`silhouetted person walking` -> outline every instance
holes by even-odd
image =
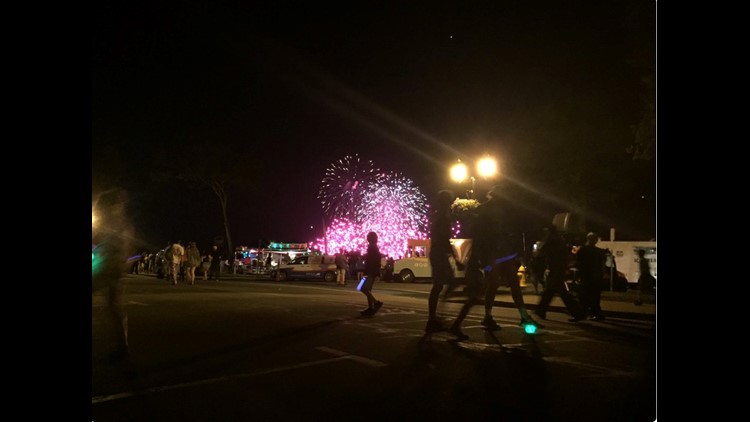
[[[596,247],[596,245],[600,237],[591,231],[587,236],[587,243],[579,249],[576,255],[576,265],[580,279],[580,291],[579,296],[582,307],[589,313],[593,320],[604,320],[600,304],[602,288],[604,281],[603,277],[605,269],[606,250]]]
[[[368,246],[365,258],[364,268],[366,273],[364,282],[362,282],[360,291],[366,296],[368,302],[368,306],[365,310],[361,311],[361,315],[366,316],[374,315],[384,304],[380,301],[376,300],[371,291],[374,284],[380,275],[381,259],[381,255],[377,244],[378,240],[378,235],[374,232],[369,232],[366,238],[368,242]]]
[[[92,292],[97,292],[106,289],[108,304],[106,311],[108,317],[114,325],[115,343],[114,351],[110,355],[110,359],[114,361],[127,357],[129,352],[128,335],[128,318],[123,297],[125,286],[123,277],[129,266],[127,261],[134,237],[134,230],[126,216],[127,192],[118,189],[114,189],[105,192],[94,199],[93,209],[97,219],[96,224],[92,226],[92,242],[95,246],[92,259]]]
[[[181,243],[181,240],[177,240],[171,247],[171,256],[170,260],[171,266],[171,280],[175,286],[178,284],[178,280],[182,271],[183,258],[185,254],[185,250]]]
[[[649,260],[645,256],[645,249],[638,249],[639,269],[638,290],[638,297],[635,302],[636,305],[642,305],[643,295],[646,294],[652,294],[655,286],[656,280],[650,272]]]
[[[567,289],[564,283],[565,275],[567,268],[569,249],[562,237],[553,225],[545,229],[545,235],[544,242],[540,249],[540,254],[546,258],[549,271],[546,284],[539,303],[536,313],[541,319],[546,319],[546,313],[549,305],[554,295],[558,294],[563,301],[565,305],[572,317],[569,321],[574,322],[585,319],[585,313],[581,306]]]
[[[437,316],[437,307],[440,293],[445,285],[449,286],[446,295],[450,291],[455,283],[453,269],[450,263],[450,259],[454,254],[450,243],[451,231],[451,223],[450,206],[455,198],[451,191],[441,190],[436,197],[434,210],[430,216],[430,245],[429,258],[432,270],[433,283],[428,300],[428,312],[429,316],[425,331],[429,333],[447,330]]]
[[[211,250],[209,253],[211,257],[209,274],[209,278],[219,282],[220,277],[221,263],[221,255],[217,245],[213,245]]]
[[[197,247],[196,243],[194,241],[190,241],[185,251],[186,260],[185,263],[185,269],[186,281],[193,285],[195,281],[195,271],[198,266],[201,265],[201,259],[200,252]]]
[[[469,338],[460,330],[461,324],[470,310],[478,301],[478,296],[481,292],[481,273],[483,269],[486,282],[484,302],[485,316],[481,324],[491,330],[499,330],[500,326],[493,319],[492,310],[499,285],[503,282],[510,287],[512,297],[521,317],[520,326],[529,324],[542,327],[530,317],[525,306],[518,276],[518,271],[524,251],[523,236],[527,225],[525,212],[514,204],[515,198],[510,198],[507,191],[502,199],[500,187],[494,186],[487,194],[487,201],[475,209],[477,214],[473,229],[472,249],[467,265],[467,290],[469,297],[449,330],[453,334],[460,340]]]

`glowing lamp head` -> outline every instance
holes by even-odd
[[[468,178],[468,170],[465,164],[459,161],[459,162],[451,167],[450,171],[451,179],[456,182],[462,182]]]
[[[484,157],[478,161],[477,166],[477,171],[480,176],[484,178],[489,178],[494,176],[498,173],[497,167],[497,163],[495,159],[488,157]]]
[[[537,330],[537,329],[536,325],[532,324],[525,324],[524,326],[524,330],[526,334],[535,334]]]

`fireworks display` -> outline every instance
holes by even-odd
[[[358,218],[365,232],[373,231],[378,233],[381,252],[387,255],[397,257],[404,254],[407,248],[407,239],[421,239],[426,238],[427,224],[427,215],[426,198],[414,184],[411,180],[399,174],[389,174],[379,179],[368,187],[363,196],[363,201],[358,210]]]
[[[326,171],[325,176],[321,182],[318,198],[321,202],[325,216],[331,221],[335,219],[348,220],[357,223],[357,209],[361,203],[364,190],[379,177],[379,170],[375,168],[371,160],[362,161],[356,153],[353,157],[348,155],[341,160],[334,162]]]
[[[379,238],[378,245],[382,254],[397,258],[405,255],[408,239],[427,239],[427,213],[426,198],[410,179],[399,173],[382,173],[375,169],[371,161],[363,165],[359,158],[347,156],[342,160],[335,162],[326,172],[319,195],[324,211],[331,221],[326,230],[326,237],[313,242],[313,249],[335,253],[342,248],[347,251],[365,253],[367,247],[366,236],[369,231],[377,232]]]
[[[311,249],[323,252],[327,250],[329,254],[335,254],[342,249],[348,252],[352,252],[357,251],[364,254],[367,248],[366,231],[363,231],[362,227],[352,222],[345,220],[334,219],[326,228],[327,238],[320,238],[313,242],[309,242]]]

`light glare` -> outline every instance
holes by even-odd
[[[467,179],[468,175],[468,170],[465,164],[459,162],[452,166],[450,171],[451,179],[456,182],[462,182]]]
[[[477,170],[479,175],[486,178],[493,176],[497,173],[497,165],[496,161],[492,158],[488,157],[484,157],[478,161],[477,166]]]

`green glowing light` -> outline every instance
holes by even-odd
[[[92,275],[98,273],[100,269],[101,271],[102,261],[102,257],[97,254],[97,251],[92,251]]]
[[[536,333],[537,328],[536,325],[532,324],[525,324],[524,327],[525,333],[528,334],[532,334]]]

